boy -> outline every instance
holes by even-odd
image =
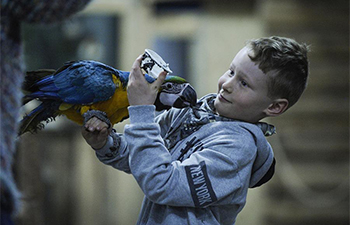
[[[218,93],[204,96],[194,108],[172,109],[155,117],[153,102],[156,97],[157,88],[165,77],[165,73],[161,73],[156,82],[149,84],[144,80],[140,68],[141,57],[137,58],[133,65],[128,86],[130,125],[125,126],[124,136],[107,130],[108,124],[94,117],[86,122],[82,131],[84,138],[96,151],[97,157],[103,162],[127,173],[132,173],[145,195],[138,224],[235,224],[236,217],[245,204],[248,188],[259,186],[271,178],[274,171],[274,159],[272,150],[257,122],[266,117],[273,117],[282,114],[298,100],[305,88],[308,75],[307,47],[287,38],[271,37],[251,41],[235,56],[228,70],[218,81]]]

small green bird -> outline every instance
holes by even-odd
[[[127,107],[129,106],[126,89],[130,72],[121,71],[100,62],[89,60],[69,61],[57,70],[40,70],[28,72],[23,85],[23,91],[28,93],[23,97],[23,105],[35,99],[39,100],[41,104],[24,117],[20,123],[19,136],[26,132],[36,132],[44,127],[43,121],[50,122],[60,115],[64,115],[69,119],[81,125],[84,119],[83,114],[90,110],[98,110],[106,113],[108,118],[113,125],[129,117]],[[182,108],[195,105],[197,100],[197,96],[193,87],[184,79],[180,77],[168,75],[159,90],[155,104],[158,111],[171,108],[171,107]],[[150,83],[154,82],[155,78],[145,74],[146,80]]]

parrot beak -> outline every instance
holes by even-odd
[[[197,95],[195,89],[188,83],[185,84],[185,88],[183,89],[181,94],[179,95],[180,97],[174,102],[173,107],[178,108],[191,107],[197,104]]]
[[[167,110],[171,108],[171,107],[180,108],[191,107],[196,105],[197,99],[197,95],[195,89],[188,83],[178,83],[171,81],[166,81],[162,86],[157,96],[155,103],[156,109],[157,111],[161,111],[165,109]]]

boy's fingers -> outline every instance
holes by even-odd
[[[105,123],[100,120],[96,118],[93,123],[92,126],[93,127],[97,130],[101,130],[103,127],[107,127],[106,123]]]
[[[159,84],[163,84],[166,77],[168,73],[166,71],[162,71],[159,75],[157,79],[158,81],[159,79]]]
[[[97,130],[98,130],[102,131],[103,129],[107,130],[109,126],[108,125],[108,124],[102,121],[98,121],[100,122],[97,124]]]
[[[90,121],[90,122],[87,128],[89,132],[94,132],[96,129],[95,122],[96,124],[97,119],[98,118],[94,117],[88,121]]]
[[[93,124],[95,120],[95,117],[94,117],[90,119],[85,123],[85,125],[84,126],[87,131],[93,131],[92,123]]]
[[[107,127],[103,127],[101,130],[99,135],[103,138],[101,139],[105,139],[108,135],[108,131]]]
[[[89,127],[91,122],[93,118],[92,118],[88,120],[84,125],[85,128],[88,128]]]
[[[104,128],[108,128],[108,124],[107,124],[104,122],[95,117],[92,117],[92,118],[88,120],[84,126],[86,130],[90,132],[94,132],[96,130],[102,130]]]
[[[142,75],[141,67],[140,67],[142,59],[142,55],[139,55],[137,59],[134,62],[132,68],[132,73],[130,73],[129,78],[131,80],[136,79],[134,80],[139,79],[141,78],[143,74]]]
[[[159,75],[157,79],[153,82],[152,87],[153,85],[156,89],[160,89],[158,88],[163,84],[166,77],[167,73],[166,71],[162,71]]]

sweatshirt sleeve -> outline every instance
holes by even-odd
[[[107,142],[104,147],[100,149],[95,151],[96,153],[97,158],[102,162],[107,165],[109,165],[119,170],[123,171],[127,173],[130,173],[129,163],[128,159],[129,155],[129,150],[128,152],[127,144],[122,134],[118,134],[113,130],[109,136]]]
[[[105,164],[128,173],[130,173],[129,163],[128,159],[129,155],[128,145],[123,135],[118,133],[113,130],[108,138],[106,145],[100,149],[96,150],[96,155],[99,160]],[[159,114],[158,114],[155,120],[160,126],[163,136],[169,128],[170,124],[170,121],[172,121],[172,117],[177,116],[180,110],[174,108],[170,110]],[[142,118],[141,121],[145,121]]]
[[[194,152],[190,157],[182,161],[177,160],[173,161],[171,155],[164,145],[159,125],[155,123],[154,112],[154,106],[129,106],[130,124],[125,127],[124,135],[129,147],[129,164],[131,172],[140,186],[147,198],[156,203],[165,205],[189,207],[206,207],[211,205],[232,204],[242,204],[245,200],[246,193],[248,186],[252,161],[254,161],[256,150],[253,139],[232,141],[229,136],[223,138],[217,145],[207,146],[199,151]],[[244,154],[235,154],[233,150],[230,156],[214,148],[233,149],[245,152]],[[218,138],[213,135],[213,143]]]

